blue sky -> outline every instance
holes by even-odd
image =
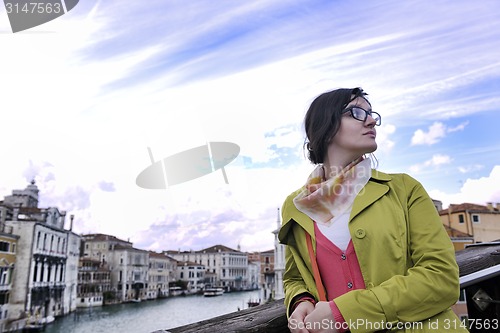
[[[13,35],[4,7],[0,11],[0,75],[2,127],[0,132],[2,164],[0,176],[0,198],[35,179],[41,191],[41,207],[56,206],[75,216],[75,230],[82,233],[103,232],[134,242],[137,247],[154,250],[177,249],[199,249],[220,243],[247,251],[272,249],[278,209],[287,195],[302,185],[313,167],[304,157],[302,120],[309,103],[321,92],[341,87],[364,87],[375,110],[383,116],[377,137],[379,170],[389,172],[405,172],[420,180],[433,198],[442,200],[444,204],[500,202],[500,143],[496,121],[500,103],[500,3],[496,1],[434,1],[425,5],[417,1],[193,1],[159,1],[135,2],[86,0],[65,15],[46,24]],[[145,190],[135,185],[136,176],[150,164],[148,146],[157,160],[209,142],[226,141],[240,145],[240,155],[225,168],[229,185],[220,172],[163,190]]]

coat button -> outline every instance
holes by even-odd
[[[352,282],[348,282],[347,285],[348,289],[352,289],[353,285]]]
[[[345,253],[342,253],[341,258],[342,260],[346,260],[346,256]]]
[[[366,289],[370,289],[374,287],[374,284],[372,282],[368,282],[370,283],[367,283],[366,287],[368,288]]]
[[[357,238],[361,239],[365,237],[366,233],[364,229],[357,229],[355,233],[356,238]]]

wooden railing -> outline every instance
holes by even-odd
[[[500,243],[491,243],[487,244],[477,244],[457,252],[456,256],[460,271],[461,288],[466,290],[466,297],[469,316],[470,332],[498,332],[498,330],[487,329],[482,324],[480,328],[478,323],[487,323],[494,324],[500,320],[500,304],[494,303],[500,299],[500,247]],[[287,321],[283,300],[278,300],[255,307],[172,329],[156,331],[152,333],[178,333],[249,332],[283,333],[288,332]],[[485,293],[477,294],[480,289]]]

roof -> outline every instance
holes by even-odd
[[[167,250],[163,252],[169,254],[171,255],[182,254],[208,253],[212,253],[227,252],[242,254],[249,254],[247,253],[230,248],[224,245],[215,245],[201,250],[195,251],[191,250],[189,251],[171,250]]]
[[[455,238],[469,238],[473,237],[473,236],[448,226],[443,224],[443,225],[448,233],[449,236]]]
[[[86,241],[90,242],[97,241],[117,241],[132,244],[132,243],[118,238],[114,236],[105,234],[97,233],[95,234],[90,234],[82,235],[82,238]]]
[[[19,213],[26,214],[39,214],[43,212],[44,211],[40,208],[36,207],[19,207]]]
[[[209,253],[226,252],[243,253],[240,251],[238,251],[223,245],[215,245],[213,246],[196,252]]]
[[[450,204],[448,208],[443,210],[439,211],[439,215],[445,215],[451,213],[466,212],[466,211],[470,212],[483,213],[499,213],[500,211],[498,207],[494,208],[494,207],[489,208],[488,206],[470,203],[464,203],[460,204]]]
[[[176,261],[175,259],[167,255],[165,252],[161,253],[156,252],[152,251],[149,251],[149,256],[153,258],[164,259],[168,260],[172,260]]]
[[[113,245],[113,250],[129,250],[139,252],[149,252],[146,250],[135,248],[130,244],[131,245],[126,244],[122,244],[118,243],[118,244]]]

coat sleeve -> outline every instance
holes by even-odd
[[[432,201],[420,183],[406,175],[402,175],[403,190],[407,207],[407,223],[409,258],[413,265],[403,274],[394,276],[374,287],[364,290],[355,290],[334,299],[346,322],[382,323],[415,322],[424,320],[442,312],[457,301],[459,293],[458,267],[456,263],[454,251],[451,241],[444,228]],[[351,329],[352,332],[371,332],[368,325],[360,325]]]
[[[317,301],[318,295],[308,265],[304,260],[304,256],[307,256],[307,250],[305,238],[305,231],[293,220],[289,214],[290,206],[292,203],[293,194],[287,198],[282,207],[283,225],[279,233],[280,242],[285,245],[285,269],[283,277],[283,281],[285,296],[285,305],[288,318],[291,314],[291,308],[297,298],[304,294],[312,296]]]
[[[285,295],[285,304],[288,318],[291,314],[291,308],[297,297],[303,294],[310,294],[297,266],[296,260],[297,256],[297,252],[294,248],[287,244],[285,252],[285,269],[284,273],[283,280]]]

